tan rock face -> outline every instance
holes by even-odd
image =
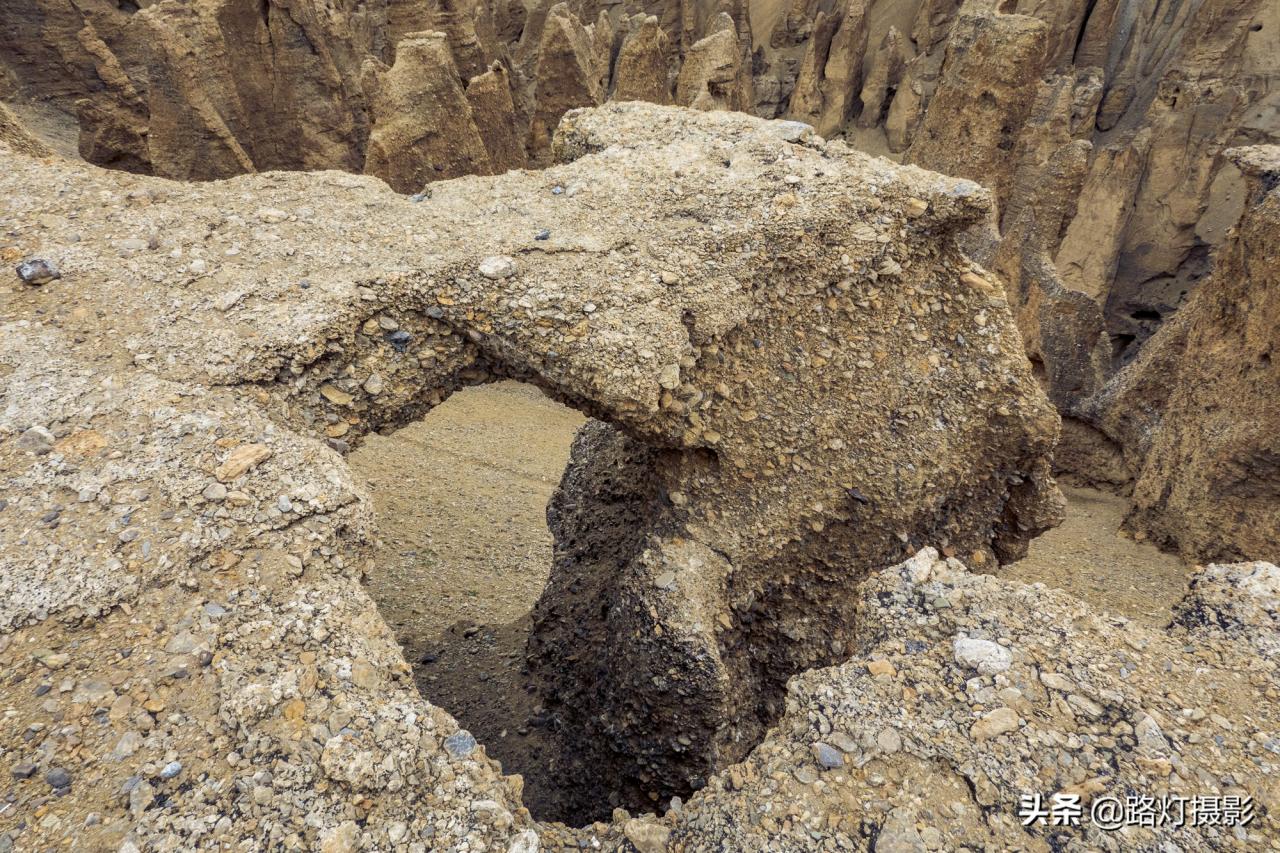
[[[879,564],[913,547],[911,530],[923,524],[954,548],[989,564],[1021,554],[1027,532],[1055,523],[1057,505],[1043,456],[1056,436],[1056,421],[1026,368],[1007,306],[994,288],[968,285],[969,265],[955,249],[952,233],[984,214],[987,197],[970,182],[915,184],[905,174],[848,207],[829,205],[814,228],[820,242],[792,236],[785,259],[761,268],[749,299],[712,297],[721,276],[742,281],[749,248],[726,236],[713,276],[693,244],[670,259],[661,280],[697,296],[685,318],[693,351],[675,362],[654,364],[659,389],[657,420],[641,432],[599,424],[582,432],[548,516],[557,545],[552,577],[536,611],[530,663],[544,687],[547,710],[580,741],[566,753],[565,772],[628,801],[695,788],[722,764],[736,760],[780,711],[780,689],[790,675],[830,659],[850,642],[849,594],[860,574],[849,566]],[[621,147],[639,156],[682,131],[654,112],[572,114],[560,127],[559,150],[570,154]],[[798,148],[773,179],[781,189],[763,218],[746,224],[763,240],[815,197],[855,178]],[[973,341],[997,362],[991,377],[956,375],[959,340]],[[738,159],[773,160],[749,135],[725,152],[731,174]],[[929,233],[933,239],[919,254],[906,249],[910,235]],[[735,332],[737,318],[752,318],[750,334]],[[567,814],[581,820],[584,805],[570,803]],[[674,705],[665,698],[673,688],[684,698]]]
[[[537,53],[537,63],[533,71],[535,109],[529,131],[529,148],[536,162],[545,163],[549,155],[551,137],[564,113],[571,109],[597,105],[603,102],[606,93],[601,86],[600,57],[590,33],[565,3],[557,3],[548,13]]]
[[[961,15],[949,38],[941,79],[906,156],[908,160],[990,185],[1001,207],[1008,201],[1011,158],[1036,93],[1035,85],[1043,68],[1048,28],[1043,22],[1027,16],[999,15]]]
[[[471,78],[466,86],[466,96],[471,109],[472,120],[488,153],[493,174],[516,168],[523,168],[527,163],[527,155],[522,136],[512,122],[516,112],[509,72],[503,64],[495,62],[485,73]]]
[[[1280,146],[1234,149],[1228,154],[1248,180],[1245,213],[1216,257],[1214,274],[1200,286],[1183,310],[1153,338],[1140,357],[1084,406],[1088,419],[1121,447],[1135,477],[1130,525],[1195,560],[1209,560],[1228,556],[1275,557],[1280,535],[1280,494],[1276,490],[1276,438],[1280,407],[1275,391],[1280,375],[1274,356],[1280,348],[1280,262],[1274,250],[1280,231]]]
[[[1158,0],[1084,2],[916,0],[844,0],[834,3],[728,0],[724,2],[518,3],[507,0],[375,0],[363,3],[269,2],[259,8],[241,0],[148,5],[133,15],[116,3],[16,0],[0,10],[0,57],[18,95],[51,98],[80,117],[82,153],[91,161],[133,171],[203,179],[266,169],[335,168],[389,175],[379,137],[450,138],[452,111],[420,110],[416,120],[375,108],[361,84],[366,61],[394,66],[396,45],[408,32],[444,31],[459,87],[484,78],[469,102],[492,170],[548,162],[552,133],[564,111],[609,99],[638,99],[804,120],[826,137],[850,131],[860,145],[994,188],[1002,220],[1011,203],[1033,204],[1043,182],[1076,203],[1063,209],[1063,233],[1008,275],[1029,352],[1055,380],[1055,402],[1075,404],[1131,358],[1209,272],[1209,257],[1238,213],[1240,180],[1220,155],[1227,146],[1280,141],[1278,13],[1268,0],[1212,0],[1165,10]],[[1037,180],[1020,152],[1042,146],[1035,118],[1044,85],[1093,77],[1069,104],[1073,138],[1086,144],[1083,182],[1063,186],[1054,173]],[[474,154],[474,131],[462,120],[448,164],[393,179],[398,187],[486,166]],[[1063,306],[1064,321],[1041,324],[1047,306]],[[485,76],[497,62],[504,80]],[[428,74],[449,77],[439,62]]]
[[[614,65],[612,98],[616,100],[640,100],[660,104],[671,103],[670,67],[667,40],[655,16],[637,16],[632,18]]]
[[[471,174],[490,174],[495,169],[472,113],[471,102],[462,86],[444,33],[419,33],[407,35],[397,46],[396,62],[389,70],[370,60],[366,67],[363,86],[368,95],[373,126],[368,145],[364,172],[380,177],[399,193],[417,193],[431,181]],[[499,104],[488,104],[491,108],[500,109]],[[500,139],[493,144],[501,149]]]
[[[745,108],[746,102],[741,83],[743,66],[742,47],[732,20],[727,14],[721,14],[711,25],[711,33],[693,44],[680,69],[676,90],[676,103],[701,110],[732,110]]]

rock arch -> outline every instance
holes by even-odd
[[[528,663],[558,723],[579,745],[566,771],[611,801],[633,803],[690,791],[718,767],[742,757],[779,713],[786,678],[851,652],[854,588],[866,574],[930,544],[982,566],[1014,556],[1061,512],[1047,459],[1057,435],[1057,416],[1034,381],[1002,289],[958,250],[954,235],[986,214],[990,197],[975,184],[871,158],[819,139],[804,125],[633,104],[570,113],[557,132],[558,167],[439,183],[420,204],[404,200],[373,179],[335,173],[252,176],[205,189],[118,175],[126,228],[166,222],[193,240],[180,258],[123,247],[127,258],[108,271],[137,283],[127,345],[142,366],[190,393],[227,394],[265,413],[290,440],[342,450],[363,433],[410,420],[462,385],[498,376],[527,380],[600,421],[583,431],[549,516],[557,542],[551,582],[537,607]],[[57,260],[87,306],[116,307],[112,279],[86,276],[94,263],[69,250]],[[68,165],[68,181],[82,181],[87,167]]]

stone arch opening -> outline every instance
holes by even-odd
[[[544,588],[552,565],[552,536],[547,524],[547,505],[568,463],[569,447],[584,418],[578,413],[558,404],[530,385],[505,381],[462,389],[413,423],[385,436],[370,436],[348,458],[353,471],[370,492],[379,528],[374,561],[364,583],[413,666],[419,691],[429,701],[448,710],[508,772],[524,777],[524,803],[536,815],[557,814],[562,796],[549,776],[558,748],[548,735],[546,710],[530,682],[524,656],[533,607]]]

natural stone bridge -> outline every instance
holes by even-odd
[[[379,719],[393,667],[366,674],[350,661],[395,659],[351,571],[365,552],[371,519],[339,456],[366,432],[410,422],[461,386],[505,376],[525,380],[592,416],[548,513],[557,548],[551,579],[537,607],[528,660],[551,715],[578,745],[565,769],[585,789],[626,804],[695,789],[717,768],[741,759],[780,712],[786,678],[851,653],[855,584],[928,544],[980,567],[1014,557],[1061,513],[1047,463],[1058,419],[1034,381],[1000,286],[958,252],[954,234],[984,216],[989,197],[978,185],[867,157],[813,136],[803,125],[628,104],[569,114],[557,134],[558,167],[436,184],[421,202],[410,202],[373,179],[336,173],[263,175],[192,186],[9,155],[4,183],[13,204],[4,226],[61,269],[61,280],[15,290],[5,327],[0,353],[5,470],[26,495],[66,493],[60,524],[34,525],[0,554],[0,628],[107,614],[117,604],[170,613],[236,583],[262,601],[260,620],[222,626],[214,691],[233,743],[317,720],[302,684],[317,655],[286,678],[302,646],[347,659],[345,703]],[[331,799],[370,783],[348,778],[357,748],[324,744]],[[276,706],[292,697],[304,704],[285,720]],[[29,496],[8,511],[36,511]]]

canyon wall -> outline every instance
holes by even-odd
[[[1280,349],[1280,194],[1280,145],[1228,150],[1227,157],[1246,178],[1245,210],[1215,257],[1215,269],[1173,321],[1161,328],[1138,358],[1082,406],[1084,422],[1076,429],[1096,432],[1082,441],[1067,440],[1066,452],[1084,452],[1079,468],[1104,475],[1119,464],[1135,476],[1130,526],[1195,561],[1244,555],[1280,555],[1280,369],[1275,362]],[[1100,447],[1110,451],[1106,455],[1087,451]]]

